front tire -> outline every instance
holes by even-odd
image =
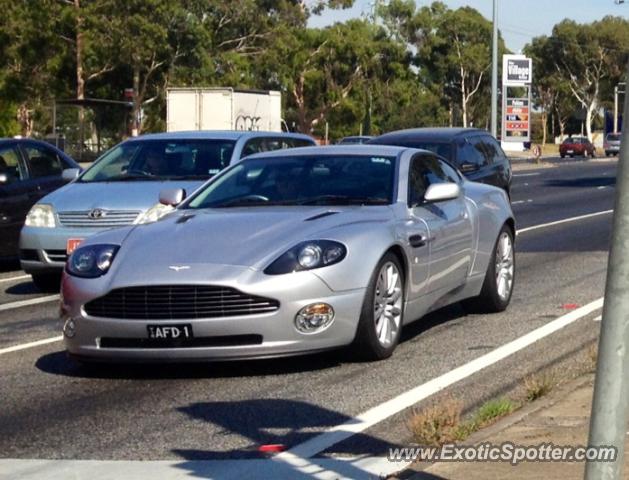
[[[42,292],[59,292],[60,288],[60,283],[61,275],[53,273],[47,273],[43,274],[42,273],[38,274],[31,274],[33,282],[37,288]]]
[[[390,357],[398,344],[402,328],[405,294],[405,280],[402,267],[397,256],[390,252],[382,257],[372,275],[363,304],[353,347],[354,353],[360,358],[367,360],[380,360]]]
[[[513,291],[515,275],[515,259],[513,233],[511,229],[508,225],[504,225],[501,230],[495,243],[494,248],[487,270],[483,285],[479,296],[464,301],[463,306],[469,311],[479,313],[495,313],[504,311],[509,305]]]

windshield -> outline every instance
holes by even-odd
[[[211,140],[145,140],[127,141],[117,146],[108,152],[81,176],[80,182],[100,182],[142,180],[208,179],[229,165],[235,142],[227,140]]]
[[[192,198],[185,208],[221,208],[241,206],[296,205],[383,205],[392,203],[395,162],[395,157],[319,155],[315,156],[281,157],[271,158],[251,159],[240,163],[226,172]]]
[[[607,139],[608,141],[612,141],[612,142],[616,141],[620,141],[621,137],[621,135],[619,134],[608,134]]]

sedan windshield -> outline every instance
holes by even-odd
[[[227,140],[140,140],[124,142],[108,152],[80,177],[80,182],[104,182],[125,181],[195,179],[208,179],[229,165],[235,142]]]
[[[226,172],[193,197],[185,208],[223,208],[241,206],[295,205],[383,205],[392,203],[395,163],[395,157],[366,156],[351,156],[320,155],[310,156],[266,158],[245,160]]]

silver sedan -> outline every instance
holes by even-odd
[[[164,191],[159,198],[165,204],[177,204],[177,210],[155,223],[112,230],[89,238],[69,258],[63,278],[61,308],[66,348],[74,358],[90,361],[185,361],[273,357],[325,350],[350,345],[358,355],[372,360],[390,357],[399,341],[403,326],[444,305],[461,301],[470,309],[497,312],[508,308],[514,284],[514,218],[506,194],[498,188],[467,181],[452,166],[431,152],[397,147],[373,146],[334,146],[259,154],[228,168],[187,199],[183,190]]]

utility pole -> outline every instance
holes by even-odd
[[[618,104],[619,106],[618,97],[619,93],[625,94],[625,91],[620,91],[619,88],[621,86],[626,87],[626,82],[621,82],[615,86],[614,89],[614,122],[613,133],[618,133]]]
[[[492,51],[492,82],[491,105],[491,133],[496,139],[498,133],[497,122],[498,110],[497,106],[498,100],[498,17],[498,8],[497,4],[498,0],[493,0],[493,28]]]
[[[597,366],[588,445],[594,447],[606,446],[617,448],[617,456],[614,462],[587,461],[585,475],[586,480],[621,480],[624,461],[624,446],[627,434],[627,412],[629,396],[629,315],[629,289],[627,283],[629,276],[629,188],[629,129],[623,128],[617,175],[615,208],[613,225],[612,244],[609,258],[602,323],[600,335]],[[629,100],[625,94],[624,109],[624,118],[629,118]],[[626,71],[629,79],[629,65]]]

